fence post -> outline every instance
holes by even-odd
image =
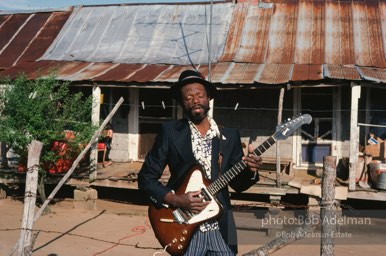
[[[17,255],[20,256],[28,255],[32,255],[32,231],[34,220],[34,214],[35,208],[37,187],[38,181],[38,172],[41,152],[43,145],[41,142],[36,141],[32,141],[28,149],[28,159],[26,179],[25,189],[24,204],[23,216],[21,228],[21,233],[19,242]]]
[[[334,238],[336,231],[336,221],[332,221],[336,218],[335,191],[336,167],[336,156],[325,156],[323,159],[323,167],[322,186],[321,197],[322,195],[321,208],[321,220],[322,224],[321,231],[321,256],[334,255]]]

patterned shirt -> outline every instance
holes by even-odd
[[[212,157],[211,153],[212,149],[212,139],[216,137],[220,138],[220,132],[218,126],[212,118],[208,116],[210,127],[205,136],[202,136],[195,125],[189,119],[189,124],[191,132],[191,136],[193,153],[195,158],[200,164],[203,168],[205,172],[207,178],[210,179],[211,177],[211,163]],[[209,221],[204,223],[200,227],[200,231],[205,232],[211,230],[219,229],[218,221]]]

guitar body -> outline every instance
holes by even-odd
[[[149,218],[156,237],[162,246],[163,247],[167,246],[166,251],[173,255],[182,255],[188,247],[192,236],[196,229],[204,222],[219,217],[222,212],[222,206],[216,199],[216,198],[204,192],[205,197],[209,196],[209,198],[203,199],[210,202],[204,210],[197,214],[192,214],[181,208],[156,208],[153,204],[149,208]],[[205,190],[210,185],[210,181],[204,177],[202,168],[198,165],[195,165],[190,168],[186,177],[180,187],[174,192],[177,194],[184,194],[193,191]]]

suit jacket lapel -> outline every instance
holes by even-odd
[[[186,163],[191,164],[193,164],[194,160],[194,156],[193,155],[191,138],[190,134],[190,130],[187,119],[182,119],[177,124],[175,128],[175,134],[173,135],[173,139],[175,143],[176,148],[180,155]]]

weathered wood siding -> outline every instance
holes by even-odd
[[[220,91],[218,97],[216,97],[214,105],[214,117],[217,123],[226,127],[230,127],[237,128],[240,132],[243,141],[246,145],[251,143],[256,147],[259,145],[275,132],[277,122],[280,88],[275,89],[235,90]],[[293,111],[293,96],[291,91],[286,90],[283,102],[283,119],[291,118]],[[292,138],[280,142],[280,157],[292,158]],[[276,157],[276,152],[275,147],[271,147],[263,156]]]

